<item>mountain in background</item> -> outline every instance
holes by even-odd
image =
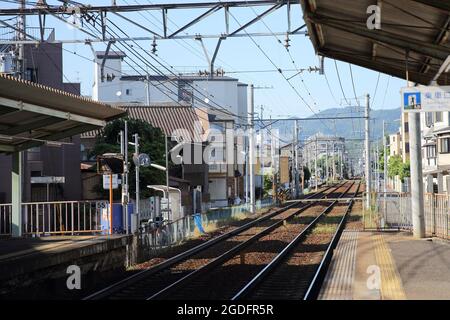
[[[300,139],[303,140],[318,132],[328,135],[335,135],[343,137],[350,140],[364,139],[364,127],[365,129],[364,119],[352,119],[338,120],[330,119],[328,120],[299,120],[300,134]],[[381,139],[383,130],[383,120],[386,120],[386,133],[391,134],[397,132],[400,125],[400,121],[395,121],[401,118],[401,108],[393,109],[371,110],[370,116],[371,120],[371,139]],[[336,118],[348,116],[353,116],[364,117],[364,107],[346,107],[344,108],[333,108],[318,112],[316,117]],[[272,125],[272,129],[277,129],[282,140],[292,142],[294,121],[279,121]],[[309,119],[314,119],[316,116],[309,116]]]

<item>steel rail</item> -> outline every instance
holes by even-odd
[[[313,205],[313,203],[309,203],[288,216],[274,223],[245,241],[227,251],[218,257],[209,262],[205,265],[189,273],[158,292],[147,298],[147,300],[162,299],[175,289],[186,284],[189,281],[200,275],[208,272],[209,270],[221,265],[233,257],[238,253],[261,238],[282,225],[286,221],[300,214]],[[334,191],[346,184],[344,184],[336,187]],[[322,198],[317,200],[317,202],[327,200]],[[324,210],[324,212],[329,209],[332,205]]]
[[[170,258],[148,269],[143,270],[139,272],[87,296],[83,300],[101,299],[111,295],[119,291],[124,288],[134,284],[145,278],[170,267],[182,261],[187,258],[191,257],[198,253],[211,247],[216,244],[240,233],[262,222],[270,219],[284,212],[298,204],[300,202],[295,202],[285,206],[271,213],[263,215],[263,216],[247,223],[229,232],[207,241]],[[340,185],[338,186],[329,186],[317,193],[314,193],[304,198],[309,199],[316,197],[333,188],[336,190]]]
[[[252,291],[260,283],[287,257],[292,249],[296,246],[299,241],[303,239],[308,232],[312,230],[319,220],[329,212],[338,202],[338,200],[335,200],[324,210],[305,228],[266,266],[254,277],[236,294],[233,296],[231,300],[236,300],[241,299],[249,295]],[[348,192],[353,186],[354,182],[340,195],[342,196]]]
[[[334,250],[338,243],[344,228],[347,217],[350,212],[352,207],[354,203],[354,200],[350,200],[346,210],[330,243],[313,278],[303,299],[304,300],[316,300],[319,294],[324,279],[333,255]],[[358,192],[361,185],[360,181],[354,194],[356,196]]]

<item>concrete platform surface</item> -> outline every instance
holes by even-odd
[[[39,288],[44,288],[48,291],[61,292],[67,291],[64,280],[67,276],[67,268],[72,265],[78,266],[86,279],[93,278],[100,278],[103,272],[112,272],[116,270],[123,270],[131,257],[128,249],[132,243],[132,236],[121,235],[103,236],[56,236],[0,240],[0,300],[22,290],[26,292],[27,288],[36,287],[34,298],[39,296]],[[26,294],[21,296],[28,297]]]
[[[110,236],[54,236],[30,238],[8,239],[0,239],[0,264],[5,261],[15,259],[27,257],[31,255],[48,254],[54,252],[59,252],[85,246],[94,243],[103,242],[108,240],[122,237],[124,235],[114,235]]]
[[[432,239],[416,240],[409,233],[397,232],[387,232],[383,233],[345,230],[336,249],[319,295],[319,299],[326,300],[414,300],[419,299],[450,300],[450,242],[444,240]]]

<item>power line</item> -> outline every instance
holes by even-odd
[[[281,69],[274,62],[261,47],[248,32],[244,29],[243,30],[252,41],[254,44],[263,54],[269,61],[279,72],[285,80],[294,91],[296,94],[302,101],[312,112],[316,117],[318,115],[301,95],[298,91],[286,77]],[[242,27],[240,23],[236,18],[230,11],[229,13],[239,26]],[[327,126],[326,123],[325,126]]]

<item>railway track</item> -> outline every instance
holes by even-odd
[[[346,203],[335,201],[326,215],[322,214],[285,247],[260,273],[252,278],[231,300],[245,299],[252,300],[276,299],[291,300],[309,300],[317,298],[323,280],[334,249],[342,232],[346,218],[352,207],[353,199]],[[359,193],[360,184],[353,184],[349,192],[352,199]]]
[[[236,247],[241,248],[246,241],[253,238],[253,241],[284,223],[287,220],[303,212],[313,205],[313,203],[306,204],[292,203],[292,204],[263,216],[216,238],[212,239],[148,269],[142,271],[118,282],[85,298],[86,299],[146,299],[195,271],[197,269],[202,268],[231,250],[237,250]],[[338,194],[337,190],[343,186],[341,185],[326,188],[320,192],[313,194],[305,198],[320,200],[325,197],[334,197]]]
[[[275,259],[280,252],[302,233],[316,223],[320,217],[328,213],[338,201],[334,200],[330,201],[321,200],[303,207],[300,215],[295,213],[256,234],[203,266],[193,271],[148,297],[147,299],[200,299],[204,300],[211,299],[227,300],[231,299],[255,276]],[[329,194],[328,198],[338,198],[347,193],[354,183],[347,183],[340,186],[333,192]]]

